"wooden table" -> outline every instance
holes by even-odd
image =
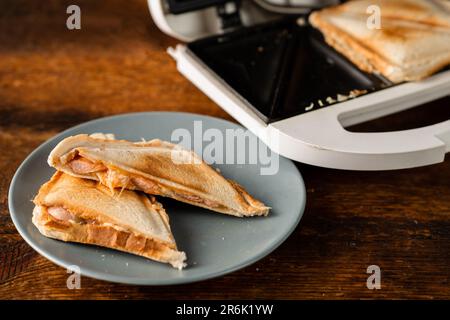
[[[165,52],[166,47],[177,43],[160,32],[151,21],[145,0],[71,1],[58,0],[48,1],[2,0],[0,7],[0,298],[55,298],[59,299],[162,298],[277,298],[300,299],[395,298],[450,298],[450,161],[423,168],[386,172],[354,172],[325,169],[298,164],[306,183],[308,200],[305,214],[299,226],[288,240],[272,254],[244,270],[216,279],[193,284],[170,287],[145,287],[121,285],[83,278],[81,290],[69,290],[66,286],[67,272],[39,255],[22,240],[10,219],[7,203],[7,193],[12,176],[19,165],[34,148],[62,130],[85,121],[107,115],[138,111],[163,110],[195,112],[230,119],[230,117],[178,73],[175,64]],[[382,126],[401,127],[400,120],[409,120],[410,125],[449,118],[449,100],[405,116],[392,118],[370,125],[360,126],[358,130],[373,130]],[[69,32],[65,27],[66,7],[73,2],[81,6],[82,14],[82,30]],[[367,267],[373,264],[380,266],[382,273],[382,289],[373,291],[366,288]]]

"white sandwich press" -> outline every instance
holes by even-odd
[[[246,1],[214,0],[147,0],[154,22],[163,32],[184,42],[167,50],[177,63],[178,70],[208,96],[239,122],[253,132],[274,151],[293,160],[324,167],[357,170],[384,170],[416,167],[442,162],[446,153],[450,151],[450,120],[420,128],[394,132],[364,133],[348,132],[346,127],[394,113],[450,95],[450,70],[444,70],[422,81],[394,85],[382,77],[364,73],[327,45],[318,33],[306,24],[307,14],[312,10],[339,2],[334,0],[250,0]]]

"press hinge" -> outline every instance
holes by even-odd
[[[240,13],[241,0],[233,0],[235,1],[230,1],[223,4],[217,5],[217,13],[221,21],[221,25],[223,30],[235,29],[242,26],[242,23]]]

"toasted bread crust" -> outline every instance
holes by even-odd
[[[35,205],[40,206],[49,207],[53,206],[66,208],[70,213],[87,220],[97,220],[104,223],[116,223],[104,214],[106,208],[98,203],[103,202],[105,197],[111,202],[120,202],[135,201],[137,199],[144,204],[148,211],[152,211],[158,214],[164,224],[166,229],[170,231],[169,218],[161,204],[156,201],[154,197],[148,197],[143,194],[134,193],[129,191],[121,193],[117,192],[113,194],[105,187],[95,181],[82,179],[67,175],[62,172],[58,171],[51,177],[51,179],[42,186],[33,201]],[[82,208],[69,198],[68,189],[73,186],[76,186],[76,191],[83,194],[83,189],[95,189],[101,197],[88,197],[85,193]],[[170,234],[170,241],[166,241],[162,239],[155,239],[164,243],[168,246],[176,249],[175,241]],[[131,229],[130,232],[139,233],[139,231]]]
[[[42,234],[49,237],[65,241],[69,241],[102,246],[135,254],[155,260],[172,264],[176,268],[183,268],[186,257],[185,253],[178,251],[169,226],[169,219],[163,207],[154,198],[150,199],[145,195],[129,191],[125,191],[121,194],[112,195],[107,188],[95,182],[70,176],[57,171],[50,180],[41,187],[37,195],[33,201],[36,206],[33,215],[33,222]],[[69,220],[58,220],[61,218],[52,216],[48,211],[49,207],[63,208],[77,221]],[[138,228],[132,228],[128,221],[127,214],[132,217],[134,212],[141,212],[146,219],[140,220]],[[120,208],[115,219],[112,213],[116,208]],[[151,229],[141,228],[149,221]],[[146,216],[147,213],[152,215],[152,220],[148,220]]]
[[[378,71],[387,77],[389,72],[390,74],[388,62],[376,52],[372,51],[369,47],[367,47],[356,39],[329,23],[323,18],[323,12],[313,12],[310,16],[309,20],[311,24],[322,32],[325,38],[325,40],[328,44],[346,57],[362,70],[370,73]]]
[[[48,162],[53,167],[70,175],[82,178],[100,181],[105,184],[104,179],[100,179],[101,174],[76,174],[68,164],[67,159],[71,159],[74,153],[93,162],[100,161],[109,170],[131,177],[140,177],[146,179],[158,187],[150,190],[126,183],[120,182],[114,186],[169,197],[184,202],[219,212],[237,216],[267,215],[270,209],[261,202],[253,198],[247,193],[242,192],[243,188],[235,188],[234,184],[225,178],[190,151],[177,148],[173,144],[158,140],[134,143],[127,141],[94,138],[84,134],[69,137],[60,142],[50,154]],[[171,157],[175,148],[175,153],[198,160],[199,164],[177,164]],[[191,194],[205,201],[203,203],[190,199]],[[121,152],[121,161],[117,160],[114,155]],[[105,155],[106,150],[111,152],[109,158]]]
[[[398,53],[412,52],[421,46],[415,40],[421,38],[417,35],[432,36],[439,34],[443,36],[442,41],[446,41],[450,32],[450,12],[441,1],[431,2],[416,0],[388,1],[378,0],[376,1],[353,1],[334,7],[324,9],[311,14],[309,20],[311,24],[322,32],[327,43],[354,63],[358,68],[369,73],[373,72],[381,74],[393,82],[398,83],[405,81],[415,81],[423,79],[429,76],[450,64],[450,54],[444,50],[432,55],[427,55],[412,60],[392,59],[392,51],[386,51],[382,43],[395,43],[399,49]],[[330,21],[330,17],[338,17],[344,14],[360,24],[365,24],[368,16],[365,11],[369,4],[381,5],[382,25],[380,30],[374,30],[371,37],[352,35]],[[434,50],[432,45],[429,50]],[[441,10],[437,16],[437,10]]]
[[[54,218],[47,212],[47,208],[42,206],[36,206],[33,212],[33,222],[42,234],[48,237],[68,242],[73,242],[96,245],[139,255],[154,260],[171,264],[174,268],[183,269],[186,257],[185,253],[177,251],[165,244],[143,236],[120,230],[108,225],[101,225],[89,223],[83,224],[65,221],[60,221]]]

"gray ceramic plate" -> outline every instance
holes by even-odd
[[[170,217],[172,229],[179,248],[188,254],[188,267],[181,271],[172,268],[168,265],[155,262],[136,256],[98,247],[63,242],[46,238],[40,234],[31,221],[33,205],[31,201],[41,185],[49,179],[55,171],[47,165],[47,156],[54,146],[65,137],[81,133],[92,133],[97,132],[114,133],[119,138],[133,141],[156,138],[170,141],[173,130],[179,128],[185,128],[193,134],[194,120],[202,120],[203,130],[214,128],[221,130],[241,128],[235,124],[215,118],[192,114],[159,112],[128,114],[104,118],[88,122],[67,130],[41,145],[24,161],[13,178],[9,194],[9,210],[14,223],[21,235],[37,252],[57,264],[64,267],[75,265],[80,267],[82,275],[109,281],[132,284],[153,285],[177,284],[198,281],[220,276],[250,265],[268,254],[280,245],[296,227],[303,213],[305,204],[305,190],[302,178],[292,161],[283,158],[279,158],[279,172],[274,175],[259,175],[262,164],[230,165],[216,165],[225,177],[235,180],[246,188],[255,198],[260,199],[273,209],[268,217],[248,218],[244,219],[219,214],[159,197]]]

